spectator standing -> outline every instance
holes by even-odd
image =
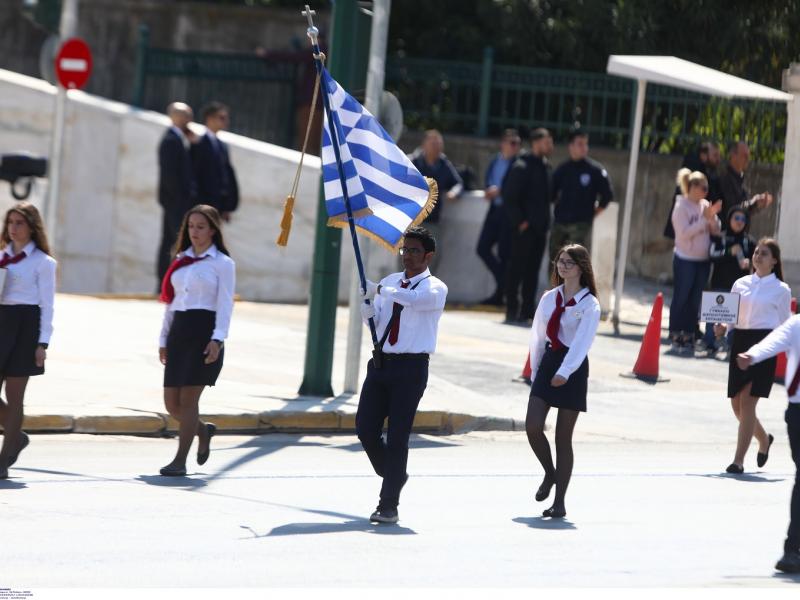
[[[494,293],[481,303],[491,305],[502,306],[504,293],[505,277],[511,243],[511,233],[508,218],[503,206],[504,202],[501,192],[504,180],[520,149],[521,139],[516,129],[507,129],[501,138],[500,150],[490,163],[486,173],[484,196],[489,204],[477,245],[477,253],[494,277],[496,285]],[[493,252],[496,247],[497,253]]]
[[[174,102],[167,107],[167,115],[173,123],[165,132],[161,139],[158,150],[159,168],[159,182],[158,201],[163,210],[162,233],[157,264],[158,290],[171,261],[172,252],[184,214],[196,203],[197,192],[191,160],[191,145],[198,140],[194,133],[188,127],[193,118],[193,111],[186,103]]]
[[[712,234],[717,235],[721,231],[718,216],[722,202],[711,204],[706,198],[708,188],[707,177],[698,171],[692,172],[682,168],[678,173],[678,183],[683,193],[677,197],[672,219],[673,225],[676,234],[673,261],[673,297],[670,309],[669,327],[673,351],[682,354],[693,354],[694,337],[697,326],[702,292],[707,283],[710,269],[709,252]]]
[[[437,249],[432,259],[431,270],[436,272],[441,259],[443,243],[444,239],[440,225],[441,214],[445,203],[456,201],[463,190],[463,182],[457,170],[444,153],[444,139],[438,130],[432,129],[425,132],[421,147],[410,157],[414,165],[423,176],[432,178],[436,181],[438,188],[438,200],[433,210],[424,222],[424,226],[438,242]]]
[[[709,187],[707,198],[712,202],[721,198],[719,171],[720,159],[720,152],[718,144],[712,140],[701,144],[696,152],[692,152],[684,156],[681,168],[687,168],[691,171],[698,171],[706,175]],[[672,210],[675,204],[675,198],[681,193],[680,188],[676,187],[671,208],[668,215],[664,231],[664,236],[674,240],[675,236],[671,220]]]
[[[550,189],[551,167],[548,161],[553,149],[552,137],[547,129],[539,128],[531,133],[531,152],[520,156],[511,167],[502,188],[505,209],[511,228],[511,253],[506,276],[506,323],[528,323],[535,314],[539,270],[546,245],[546,239],[550,221]],[[520,284],[522,288],[522,301],[520,305]]]
[[[720,189],[723,202],[723,215],[734,206],[740,205],[751,214],[769,206],[773,201],[773,196],[768,192],[757,193],[751,197],[744,183],[745,173],[749,165],[750,155],[749,146],[744,142],[740,141],[734,143],[730,150],[728,161],[724,168],[720,178]]]
[[[195,177],[197,184],[198,201],[203,204],[211,205],[218,211],[225,222],[230,222],[231,214],[238,208],[239,198],[238,183],[230,160],[228,146],[218,138],[218,133],[227,127],[229,120],[229,108],[220,102],[212,102],[204,107],[201,114],[207,131],[193,148],[193,162]]]
[[[602,165],[588,158],[589,146],[589,135],[580,129],[572,129],[568,138],[569,159],[560,165],[553,174],[552,196],[555,204],[553,225],[550,240],[550,258],[554,259],[558,250],[565,245],[573,243],[582,245],[587,248],[591,249],[591,234],[594,217],[601,212],[613,198],[613,189],[607,172]]]
[[[710,290],[715,291],[729,291],[737,280],[750,273],[751,261],[756,245],[756,241],[749,233],[749,216],[743,207],[735,206],[729,212],[722,231],[718,236],[712,236],[712,242],[710,250],[710,258],[712,262],[712,272]],[[727,341],[730,336],[715,338],[713,324],[707,323],[705,336],[700,351],[712,356],[716,351],[728,347]]]

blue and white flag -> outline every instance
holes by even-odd
[[[396,145],[374,116],[344,90],[323,67],[321,82],[322,91],[327,94],[343,172],[346,180],[349,201],[357,229],[392,250],[397,249],[407,229],[422,222],[431,212],[437,200],[437,186],[433,179],[423,177],[410,160]],[[325,113],[322,147],[322,167],[329,226],[348,227],[347,212],[331,132],[331,123]]]

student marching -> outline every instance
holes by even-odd
[[[56,261],[51,255],[44,224],[36,207],[27,202],[20,202],[6,212],[0,243],[0,344],[0,384],[5,383],[6,401],[0,400],[0,417],[4,430],[3,444],[0,453],[0,479],[8,478],[8,469],[16,463],[21,452],[29,443],[29,437],[22,429],[24,396],[30,377],[44,374],[48,346],[52,335],[56,277]]]
[[[198,437],[197,464],[202,465],[209,459],[211,439],[216,431],[216,425],[199,420],[199,399],[205,387],[215,385],[222,368],[224,356],[224,342],[227,337],[233,308],[235,281],[235,263],[231,258],[223,240],[220,215],[216,209],[207,205],[196,205],[185,215],[176,244],[177,253],[163,280],[161,300],[166,303],[159,342],[159,358],[164,367],[164,403],[169,414],[180,423],[178,449],[174,460],[160,470],[162,476],[186,476],[186,462],[194,437]]]

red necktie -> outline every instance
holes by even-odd
[[[22,260],[26,257],[26,253],[23,251],[13,257],[9,255],[4,253],[3,257],[0,261],[0,268],[6,268],[10,264],[16,264]]]
[[[160,299],[163,302],[169,304],[174,300],[175,294],[174,286],[171,281],[171,277],[174,272],[184,267],[204,259],[208,257],[208,254],[198,258],[187,256],[186,255],[178,259],[177,258],[171,263],[162,281],[162,285]]]
[[[564,307],[562,293],[559,290],[556,297],[556,306],[547,325],[546,334],[550,341],[553,350],[559,350],[564,347],[558,337],[558,333],[560,326],[560,321],[566,307],[574,306],[576,302],[574,297],[570,299]]]
[[[791,397],[795,395],[797,391],[800,384],[800,365],[799,363],[795,372],[790,385],[788,389],[788,396]]]
[[[402,305],[393,302],[392,325],[387,342],[391,345],[395,345],[398,340],[400,327],[400,314],[402,310]],[[406,289],[410,283],[408,279],[401,282],[401,288]]]

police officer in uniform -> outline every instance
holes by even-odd
[[[383,478],[379,504],[369,520],[378,523],[397,523],[400,492],[407,479],[408,443],[416,411],[427,385],[429,357],[435,350],[439,320],[444,309],[448,288],[442,281],[432,275],[428,268],[436,249],[435,238],[423,227],[412,227],[406,232],[400,252],[404,270],[387,276],[378,283],[368,281],[364,297],[370,304],[363,303],[361,313],[365,322],[373,318],[380,341],[373,352],[362,388],[356,419],[357,434],[376,473]],[[383,425],[388,416],[388,428],[386,440],[383,436]]]
[[[553,174],[552,185],[553,200],[555,204],[554,213],[554,223],[551,230],[550,247],[550,256],[553,261],[559,249],[568,244],[579,244],[590,250],[593,218],[606,207],[613,198],[613,191],[608,174],[602,165],[588,158],[589,145],[587,133],[577,128],[571,130],[568,139],[569,159],[560,165]]]

